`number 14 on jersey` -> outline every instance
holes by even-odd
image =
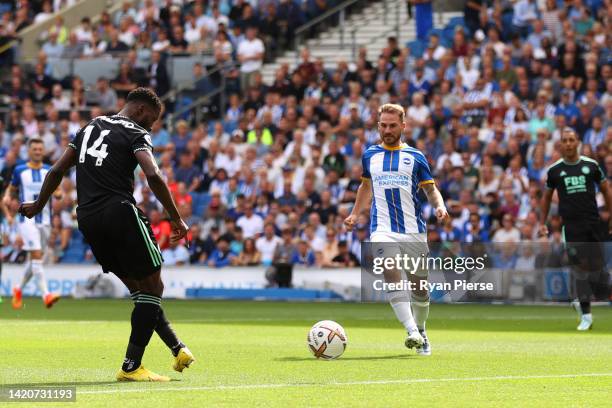
[[[108,156],[107,148],[107,144],[103,144],[104,137],[110,133],[110,130],[105,130],[101,131],[99,136],[94,142],[91,147],[87,147],[92,132],[95,127],[91,125],[86,127],[80,151],[79,158],[79,163],[85,163],[86,154],[96,158],[95,166],[101,166],[104,159]]]

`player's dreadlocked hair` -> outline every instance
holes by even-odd
[[[149,88],[143,87],[139,87],[129,92],[127,98],[127,102],[136,101],[143,102],[160,111],[161,111],[162,107],[162,103],[158,96],[156,95],[154,91]]]

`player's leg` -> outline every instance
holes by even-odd
[[[195,361],[193,355],[183,342],[179,339],[169,322],[162,307],[160,306],[157,324],[155,327],[155,331],[170,350],[175,358],[173,365],[173,367],[176,371],[181,372],[192,363]],[[137,282],[127,278],[123,278],[122,281],[130,291],[130,296],[134,304],[138,300],[140,293]]]
[[[429,316],[430,296],[427,284],[428,280],[428,272],[426,267],[419,267],[418,269],[407,274],[408,280],[412,282],[410,294],[410,304],[417,328],[423,339],[423,345],[417,348],[417,353],[423,355],[431,355],[431,346],[426,331],[426,322]],[[418,240],[415,238],[408,242],[402,245],[405,253],[414,258],[421,259],[425,257],[429,251],[426,243]]]
[[[157,324],[154,329],[172,352],[175,358],[173,365],[175,371],[181,372],[192,363],[196,360],[190,350],[179,340],[176,334],[170,325],[162,307],[160,306]],[[148,240],[154,254],[157,252],[158,260],[163,261],[161,253],[154,234],[152,230],[150,222],[144,213],[136,208],[137,220],[144,231],[146,240]]]
[[[41,293],[42,299],[47,308],[51,308],[60,298],[59,294],[50,293],[47,286],[47,282],[44,270],[44,262],[50,230],[49,226],[39,225],[35,225],[35,239],[34,239],[31,253],[32,265],[32,274]]]
[[[412,311],[410,303],[410,295],[407,289],[387,291],[387,298],[398,320],[404,327],[407,333],[407,337],[404,344],[409,348],[419,347],[423,344],[423,339],[418,330]],[[404,280],[402,271],[394,269],[395,270],[386,270],[383,274],[385,283],[398,283]]]
[[[21,308],[23,304],[22,300],[23,290],[32,278],[36,279],[38,288],[44,296],[46,289],[46,282],[45,280],[42,286],[37,275],[40,271],[38,263],[38,259],[41,246],[41,236],[35,224],[27,222],[19,224],[18,230],[23,242],[23,250],[25,250],[28,255],[26,259],[24,273],[20,285],[13,288],[13,295],[12,304],[13,308],[17,309]]]
[[[576,291],[576,297],[579,303],[581,315],[580,318],[580,322],[576,329],[579,331],[585,331],[592,328],[593,318],[591,311],[591,300],[593,293],[590,280],[593,273],[589,271],[589,262],[587,258],[581,254],[575,257],[575,262],[572,266],[571,271],[574,282],[574,287]],[[573,244],[571,249],[577,249],[579,253],[586,249],[583,244],[579,245]]]
[[[12,307],[15,309],[20,309],[23,305],[22,294],[23,296],[23,288],[25,287],[32,277],[31,259],[27,256],[26,260],[24,272],[21,283],[13,287],[12,292]]]
[[[591,225],[588,241],[582,244],[583,249],[579,256],[584,259],[580,266],[584,269],[583,275],[586,282],[583,282],[582,297],[579,299],[582,312],[582,317],[577,330],[582,331],[591,329],[593,324],[593,317],[591,309],[591,300],[608,300],[609,294],[609,275],[606,266],[604,243],[607,232],[607,225],[602,226],[598,224]]]
[[[578,270],[572,272],[575,285],[577,298],[580,304],[581,316],[579,325],[577,327],[577,331],[585,331],[592,328],[593,320],[591,309],[591,300],[592,292],[588,274]]]
[[[405,344],[408,348],[412,348],[421,345],[423,340],[418,331],[412,312],[410,305],[410,296],[408,290],[390,290],[386,292],[389,303],[392,308],[397,319],[404,327],[408,335]],[[394,237],[384,233],[376,233],[371,236],[372,253],[379,257],[388,258],[392,258],[401,253],[401,247],[394,241]],[[385,283],[399,283],[403,277],[402,271],[396,268],[385,269],[383,276]]]
[[[159,270],[146,277],[138,281],[138,290],[140,291],[134,303],[134,308],[131,317],[131,332],[122,370],[127,373],[132,372],[140,368],[143,355],[153,333],[158,321],[161,302],[161,298],[163,291],[163,285],[160,274],[160,270]]]
[[[144,352],[160,319],[161,303],[161,298],[163,291],[163,285],[160,272],[163,259],[147,218],[134,206],[128,202],[124,202],[110,209],[112,218],[122,221],[109,226],[109,234],[113,241],[113,251],[116,269],[112,271],[119,276],[137,281],[137,286],[130,288],[139,291],[132,314],[131,323],[132,328],[124,362],[122,369],[117,376],[118,381],[168,381],[169,377],[162,377],[150,372],[142,367],[141,363]]]
[[[580,322],[576,330],[582,331],[589,330],[592,326],[591,301],[592,292],[589,281],[589,258],[588,251],[590,251],[589,238],[589,226],[573,223],[566,223],[563,227],[563,234],[565,242],[568,260],[570,267],[575,299],[574,304],[578,301],[580,314]]]

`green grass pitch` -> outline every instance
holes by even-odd
[[[344,406],[348,407],[529,406],[609,406],[612,399],[612,307],[594,307],[595,329],[587,333],[575,332],[575,313],[568,307],[477,305],[432,305],[427,329],[433,346],[432,357],[421,357],[403,347],[404,333],[388,305],[380,304],[231,302],[211,301],[163,301],[166,313],[180,336],[195,354],[197,362],[182,374],[171,371],[171,354],[155,334],[144,356],[144,366],[174,379],[169,383],[115,383],[114,376],[121,364],[129,332],[130,301],[126,300],[63,300],[52,310],[44,310],[39,299],[25,299],[26,307],[20,311],[12,311],[9,300],[0,305],[0,385],[77,385],[77,406],[117,407],[121,406],[164,407],[236,406],[259,407]],[[338,361],[316,361],[306,348],[306,334],[312,324],[323,319],[336,320],[345,327],[349,342],[346,352]]]

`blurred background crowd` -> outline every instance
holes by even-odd
[[[42,39],[35,64],[18,64],[10,50],[1,54],[0,105],[9,108],[0,121],[0,172],[6,187],[15,166],[27,160],[26,141],[33,136],[44,139],[48,164],[56,161],[72,137],[91,117],[120,111],[128,91],[140,85],[153,87],[161,97],[171,91],[170,75],[163,62],[168,55],[212,52],[215,66],[193,65],[193,92],[200,92],[198,79],[220,66],[225,86],[222,107],[208,110],[202,121],[184,115],[173,121],[159,120],[151,131],[155,154],[185,221],[191,226],[191,242],[170,243],[170,225],[139,171],[136,177],[135,199],[148,215],[167,265],[198,264],[216,266],[284,263],[328,267],[358,266],[362,241],[369,239],[369,214],[362,214],[355,230],[347,233],[341,223],[350,212],[361,177],[361,158],[366,148],[378,142],[377,108],[387,102],[399,103],[406,108],[405,142],[425,152],[452,219],[444,225],[437,224],[428,205],[424,207],[430,241],[497,242],[561,241],[560,219],[552,217],[549,237],[538,237],[540,204],[547,167],[560,158],[557,147],[562,127],[572,126],[582,139],[582,154],[597,160],[608,177],[612,179],[612,0],[570,0],[465,1],[464,16],[405,45],[390,37],[376,60],[368,60],[365,47],[359,50],[356,61],[339,63],[333,70],[302,48],[297,66],[281,65],[271,83],[264,83],[260,68],[280,50],[291,46],[292,30],[340,2],[317,0],[126,1],[115,15],[104,13],[94,22],[86,17],[76,29],[68,30],[52,13],[72,1],[0,1],[0,46],[34,21],[55,17],[54,23]],[[74,174],[62,182],[62,198],[52,201],[54,213],[50,244],[54,262],[87,262],[93,259],[76,227]],[[109,53],[123,56],[118,76],[98,79],[94,87],[86,88],[78,75],[59,79],[52,76],[54,58],[88,58]],[[23,261],[22,243],[10,218],[3,220],[3,259],[10,262]],[[166,102],[165,118],[177,108],[169,98]],[[7,210],[15,214],[17,203]]]

